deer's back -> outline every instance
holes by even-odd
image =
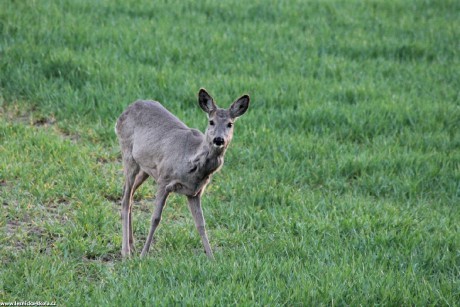
[[[165,129],[190,129],[157,101],[136,101],[127,108],[122,114],[117,121],[116,131],[119,137],[129,137],[134,131],[134,129],[151,129],[150,133],[154,133],[159,130]]]

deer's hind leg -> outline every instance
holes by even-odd
[[[130,236],[132,240],[131,212],[132,200],[136,178],[140,171],[140,166],[136,163],[132,157],[128,155],[123,157],[123,162],[125,178],[125,183],[123,191],[123,197],[121,202],[122,206],[121,210],[122,226],[122,256],[125,257],[129,256],[131,252]],[[138,183],[137,187],[140,185]]]
[[[130,202],[131,204],[129,209],[128,218],[129,222],[128,226],[129,238],[129,242],[130,250],[134,252],[134,241],[132,223],[132,209],[133,197],[135,192],[149,176],[146,172],[140,170],[138,174],[136,175],[132,189],[130,197]]]

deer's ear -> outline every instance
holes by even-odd
[[[232,104],[229,109],[231,118],[235,118],[239,117],[242,115],[246,112],[249,106],[250,100],[249,96],[247,95],[243,95]]]
[[[204,88],[201,88],[198,94],[198,101],[200,106],[202,110],[209,114],[210,114],[217,109],[217,107],[214,101],[214,100],[207,92]]]

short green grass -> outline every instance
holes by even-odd
[[[460,2],[452,0],[314,1],[145,1],[6,1],[0,1],[0,231],[0,301],[48,301],[63,305],[249,305],[457,305],[460,300],[460,44]],[[113,126],[117,117],[129,103],[141,97],[159,100],[189,126],[204,129],[206,117],[196,104],[197,89],[205,86],[223,107],[245,92],[253,98],[249,112],[235,125],[235,137],[222,170],[213,179],[203,198],[209,236],[217,261],[207,261],[184,198],[171,196],[149,258],[121,260],[121,225],[118,206],[123,182],[121,161]],[[151,181],[138,191],[133,215],[138,250],[142,247],[148,228],[155,188]]]

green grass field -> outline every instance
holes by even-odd
[[[457,306],[460,301],[460,1],[450,0],[407,0],[217,1],[53,0],[23,1],[4,0],[0,2],[0,254],[0,302],[46,301],[68,306],[127,305],[322,305]],[[189,126],[204,129],[207,119],[197,104],[196,93],[203,86],[225,107],[243,93],[251,94],[251,108],[236,124],[234,140],[227,153],[224,167],[213,179],[204,196],[203,204],[210,240],[217,260],[208,262],[184,197],[170,197],[149,258],[122,260],[120,206],[123,178],[119,148],[113,129],[115,120],[128,104],[140,98],[159,100]],[[137,253],[141,248],[148,231],[156,186],[150,181],[142,186],[135,198],[134,219]]]

